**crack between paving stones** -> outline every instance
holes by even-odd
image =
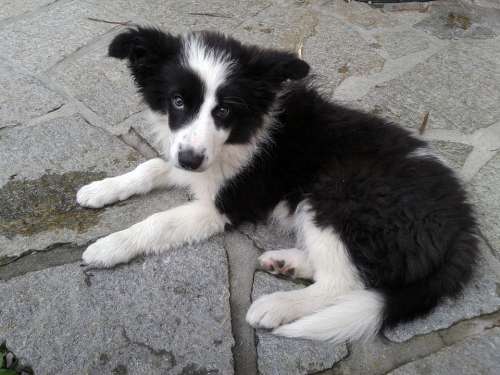
[[[29,273],[76,262],[81,259],[81,254],[84,250],[93,240],[92,240],[80,245],[70,242],[60,242],[54,243],[42,249],[30,249],[16,256],[8,257],[6,262],[0,264],[0,281],[6,281],[16,277],[24,275]],[[12,267],[16,263],[21,262],[31,257],[37,257],[47,255],[56,251],[60,251],[62,250],[78,254],[77,256],[74,254],[70,254],[68,258],[61,258],[61,261],[55,261],[51,262],[42,260],[32,265],[18,271],[14,271],[10,274],[5,270]],[[1,275],[6,273],[10,276],[5,277]]]
[[[238,341],[241,337],[238,333],[237,335],[235,329],[236,323],[235,325],[236,318],[234,313],[236,310],[234,306],[234,302],[232,298],[233,294],[233,285],[232,281],[233,273],[234,272],[231,266],[230,258],[229,253],[227,247],[227,243],[225,238],[223,238],[223,247],[225,254],[227,263],[228,273],[228,281],[230,297],[229,298],[230,309],[231,319],[231,329],[234,342],[232,347],[233,365],[233,369],[234,373],[239,375],[244,373],[241,364],[235,359],[245,356],[246,351],[248,348],[244,347],[238,348]],[[255,330],[253,330],[254,340],[254,346],[253,346],[255,362],[252,363],[252,367],[256,369],[258,368],[258,360],[256,346],[256,341]],[[250,301],[251,299],[251,291],[253,288],[255,271],[252,278],[252,282],[250,290]]]
[[[494,248],[488,239],[483,233],[480,229],[479,231],[479,237],[483,240],[494,259],[497,259],[496,253]]]
[[[121,329],[121,334],[127,345],[134,345],[138,346],[147,350],[153,355],[157,357],[168,357],[169,362],[172,369],[176,364],[175,357],[172,352],[164,349],[156,349],[147,344],[146,343],[130,339],[130,338],[127,334],[126,330],[124,326],[119,326]]]
[[[233,370],[234,374],[238,374],[237,369],[238,365],[236,362],[237,341],[237,337],[234,327],[235,327],[234,320],[235,322],[234,310],[232,300],[233,289],[232,280],[232,274],[230,261],[225,237],[222,242],[227,264],[228,278],[229,295],[229,299],[231,327],[231,331],[233,338],[233,344],[231,348],[232,353],[233,365]]]
[[[124,143],[135,150],[141,155],[146,158],[154,158],[159,157],[159,153],[151,145],[134,127],[130,127],[126,133],[116,136]],[[140,113],[140,111],[136,113]]]
[[[448,331],[461,324],[466,324],[470,322],[479,320],[493,316],[500,313],[500,309],[496,311],[491,313],[478,316],[469,319],[465,319],[457,322],[446,328],[440,329],[430,333],[426,334],[415,335],[410,339],[412,340],[418,337],[429,337],[433,335],[437,335],[440,339],[443,345],[437,350],[427,354],[417,356],[408,361],[407,361],[396,367],[391,369],[384,374],[386,375],[408,364],[428,357],[439,352],[444,349],[451,347],[468,339],[480,336],[489,330],[493,329],[500,326],[500,319],[497,323],[493,323],[491,326],[483,328],[482,331],[476,333],[466,334],[459,338],[448,343],[447,343],[443,337],[443,332]],[[405,344],[404,343],[394,343],[397,344]]]
[[[237,228],[234,229],[234,230],[244,236],[252,242],[253,246],[259,250],[259,251],[264,252],[266,251],[263,247],[259,245],[253,237],[245,232]]]

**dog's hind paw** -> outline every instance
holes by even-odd
[[[296,318],[293,309],[293,304],[287,297],[286,292],[278,292],[271,294],[262,296],[252,303],[246,315],[246,319],[249,324],[256,328],[260,328],[273,329],[283,324],[288,323]]]
[[[282,275],[290,277],[303,278],[310,279],[313,275],[313,270],[308,260],[307,253],[298,249],[286,249],[280,250],[268,251],[262,254],[258,259],[262,269],[274,275]]]

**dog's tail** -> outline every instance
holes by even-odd
[[[335,343],[339,343],[349,341],[366,340],[378,333],[383,323],[385,304],[384,296],[376,290],[356,290],[341,296],[330,306],[316,313],[280,327],[274,330],[273,333],[279,335],[289,337],[328,341]]]

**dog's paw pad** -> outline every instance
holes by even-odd
[[[295,275],[295,268],[296,266],[293,261],[282,257],[274,251],[270,251],[265,253],[259,258],[259,262],[262,269],[272,274],[278,275],[282,275],[292,277]]]

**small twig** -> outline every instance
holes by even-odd
[[[87,19],[95,22],[99,22],[103,23],[120,25],[125,26],[130,26],[134,24],[129,20],[124,22],[112,21],[101,19],[91,17],[87,17]]]
[[[214,17],[221,18],[232,18],[232,16],[219,13],[203,12],[190,12],[189,15],[202,16]]]
[[[425,131],[427,127],[429,116],[430,112],[426,111],[424,115],[423,120],[419,128],[419,134],[422,135]]]
[[[297,54],[300,59],[304,58],[303,57],[303,47],[304,45],[302,40],[297,47]]]

